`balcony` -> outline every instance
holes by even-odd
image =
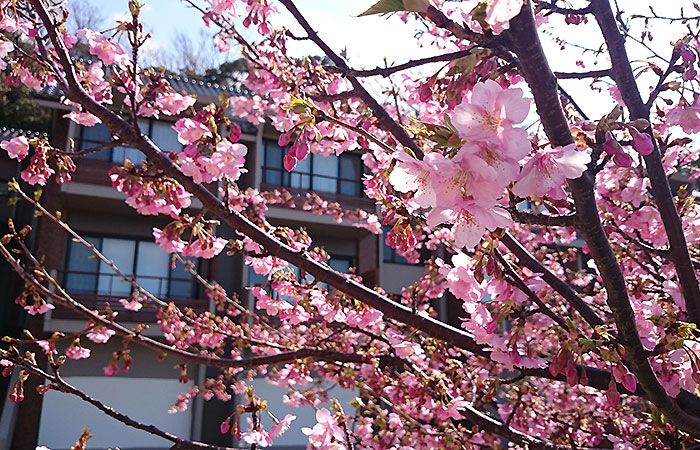
[[[119,299],[129,298],[132,292],[132,286],[116,274],[67,270],[61,274],[64,281],[64,286],[71,297],[91,310],[101,310],[107,303],[113,311],[118,312],[118,320],[124,322],[152,323],[156,321],[156,309],[152,307],[152,303],[145,303],[142,309],[136,312],[125,309]],[[199,313],[208,310],[209,300],[205,298],[197,298],[198,290],[194,280],[190,278],[182,278],[135,275],[136,282],[155,296],[165,302],[173,302],[181,309],[190,308]],[[88,320],[81,314],[68,308],[57,307],[52,313],[52,319]]]

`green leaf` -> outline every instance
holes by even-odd
[[[380,0],[372,6],[367,10],[359,15],[359,17],[377,14],[384,14],[396,12],[405,10],[405,8],[402,0]]]

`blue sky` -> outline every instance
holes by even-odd
[[[407,25],[395,17],[386,18],[375,16],[357,18],[359,14],[373,4],[377,0],[296,0],[297,6],[311,24],[336,52],[346,49],[351,66],[357,68],[368,68],[384,64],[384,57],[391,64],[436,54],[440,50],[417,46],[414,36],[417,25]],[[178,30],[184,31],[195,42],[200,41],[202,29],[211,36],[216,30],[206,28],[200,15],[181,0],[143,0],[146,4],[143,10],[142,19],[146,27],[154,35],[147,48],[150,55],[162,55],[174,52],[172,40]],[[552,38],[543,34],[542,39],[554,71],[578,71],[610,67],[604,57],[596,66],[590,54],[586,55],[575,49],[560,50]],[[567,80],[562,83],[583,107],[595,118],[609,112],[613,104],[605,89],[603,95],[575,95],[588,89],[588,81],[573,81]],[[565,36],[568,41],[594,48],[600,45],[600,32],[592,19],[588,24],[566,28]],[[120,18],[126,18],[128,0],[69,0],[88,2],[100,11],[109,24]],[[672,28],[665,22],[654,22],[651,29],[655,38],[653,45],[666,55],[670,54],[669,43],[678,37],[669,35]],[[648,5],[654,5],[654,0],[620,0],[619,4],[629,14],[635,12],[648,13]],[[310,43],[291,42],[288,47],[292,55],[320,54],[320,50]],[[633,43],[628,43],[628,50],[634,66],[639,67],[648,54],[643,48]],[[681,0],[666,0],[663,14],[674,15],[683,6],[688,6],[688,2]],[[304,34],[290,15],[285,10],[275,23],[280,21],[298,35]],[[375,77],[365,81],[371,91],[378,92],[385,86],[385,81]],[[563,18],[553,16],[549,24],[555,27],[563,24]],[[655,77],[642,76],[642,84],[655,84]],[[585,62],[585,69],[575,65],[578,60]],[[236,54],[223,56],[234,60]],[[153,62],[168,63],[167,58]],[[431,68],[425,68],[422,73],[427,73]]]

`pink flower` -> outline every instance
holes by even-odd
[[[549,150],[539,150],[526,164],[521,172],[518,180],[513,188],[513,194],[525,198],[531,195],[548,196],[553,199],[564,199],[566,194],[562,186],[569,179],[575,179],[582,175],[591,159],[589,154],[584,151],[578,151],[575,144],[570,144],[565,147],[560,147]]]
[[[196,100],[194,97],[188,96],[184,96],[175,92],[163,94],[157,97],[155,101],[156,106],[163,112],[169,115],[175,115],[179,114],[186,109],[195,104]]]
[[[332,441],[340,442],[344,442],[344,433],[342,429],[338,424],[337,421],[325,407],[316,411],[316,416],[317,424],[312,428],[302,428],[302,432],[309,436],[309,446],[316,448],[332,448],[331,445],[336,444]],[[343,449],[346,447],[342,446],[337,448]]]
[[[497,34],[509,28],[509,21],[518,14],[523,7],[523,2],[520,0],[501,0],[497,1],[490,1],[486,2],[486,14],[485,21],[492,27],[493,31]]]
[[[463,416],[459,412],[459,410],[466,409],[469,404],[462,396],[452,399],[447,406],[442,406],[436,411],[436,415],[437,419],[442,421],[446,420],[450,418],[457,420],[463,419]]]
[[[249,444],[256,444],[261,447],[268,447],[272,445],[272,440],[269,434],[264,430],[250,430],[241,434],[241,439]]]
[[[203,124],[188,118],[182,118],[177,121],[173,127],[177,131],[179,142],[185,145],[191,144],[205,137],[211,137],[212,135],[211,131]]]
[[[68,358],[75,359],[84,359],[89,358],[91,353],[90,349],[85,348],[79,345],[72,345],[66,349],[65,354]]]
[[[422,347],[417,343],[405,337],[405,336],[390,329],[387,329],[386,334],[389,342],[396,352],[397,356],[403,358],[407,358],[416,355],[421,355],[425,352]]]
[[[0,145],[2,149],[6,150],[10,158],[16,159],[19,161],[23,160],[27,155],[29,151],[29,143],[26,137],[22,136],[17,136],[8,141],[3,141]]]
[[[271,428],[269,432],[269,436],[274,439],[278,437],[289,429],[291,422],[296,419],[296,415],[287,414],[284,418],[279,421]]]
[[[433,209],[427,216],[427,223],[431,228],[443,223],[453,224],[453,231],[456,245],[460,248],[472,249],[478,244],[486,230],[493,231],[498,228],[502,228],[512,225],[512,220],[509,213],[503,209],[492,207],[485,207],[473,200],[463,200],[448,208]]]
[[[154,227],[152,231],[155,241],[162,249],[168,253],[180,253],[185,249],[186,242],[178,238],[173,239],[167,236],[163,231],[159,229]]]
[[[195,239],[184,248],[182,252],[182,256],[188,256],[193,257],[210,259],[219,254],[225,247],[228,242],[227,240],[220,238],[213,238],[202,243],[202,239]]]
[[[116,363],[112,362],[112,363],[108,365],[103,367],[103,372],[105,376],[110,376],[116,375],[119,371],[119,369]]]
[[[54,305],[43,302],[40,304],[25,305],[23,309],[27,310],[30,315],[35,315],[39,314],[40,315],[46,313],[47,311],[55,309]]]
[[[232,143],[228,140],[223,140],[216,145],[216,150],[211,157],[211,164],[218,168],[217,179],[222,175],[227,175],[232,181],[236,181],[246,170],[242,168],[245,163],[245,156],[247,152],[247,147],[239,143]]]
[[[107,342],[111,336],[112,336],[116,333],[114,331],[103,326],[96,326],[92,325],[93,327],[91,331],[86,334],[86,337],[95,343],[102,344]]]
[[[681,127],[685,133],[692,134],[700,132],[700,104],[696,104],[691,106],[677,106],[670,110],[666,115],[666,125],[671,126],[677,125]]]
[[[217,14],[229,13],[236,16],[236,0],[211,0],[213,12]]]
[[[123,66],[128,62],[128,58],[124,49],[119,43],[112,42],[103,35],[92,30],[86,29],[81,29],[76,32],[76,36],[79,38],[85,38],[88,43],[90,53],[98,57],[107,65],[117,64]]]
[[[97,117],[90,113],[86,112],[73,111],[63,116],[64,118],[68,118],[78,124],[89,127],[93,126],[97,124],[101,123],[101,120]]]
[[[119,300],[119,301],[124,308],[131,311],[137,312],[142,308],[143,304],[139,301],[140,297],[136,297],[138,298],[132,298],[128,300],[124,298]]]
[[[455,108],[451,120],[461,137],[469,141],[476,140],[493,139],[501,136],[505,133],[510,133],[513,126],[524,121],[530,110],[530,100],[523,97],[522,89],[516,88],[503,89],[499,84],[492,80],[475,84],[469,101],[463,102]]]

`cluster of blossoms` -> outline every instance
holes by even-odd
[[[574,145],[548,150],[537,150],[520,171],[521,162],[532,150],[526,131],[516,126],[525,120],[531,104],[519,88],[503,88],[495,81],[489,80],[475,85],[469,98],[457,106],[451,116],[451,124],[462,143],[447,155],[440,152],[428,152],[421,161],[401,150],[393,155],[396,161],[388,180],[397,191],[414,194],[407,204],[412,210],[423,208],[429,210],[426,217],[428,226],[435,227],[444,223],[451,224],[457,246],[471,249],[479,242],[485,231],[510,226],[512,221],[507,211],[497,205],[507,186],[513,182],[513,193],[523,198],[536,195],[560,199],[565,197],[563,188],[566,178],[579,178],[591,157],[584,151],[579,151]]]
[[[186,215],[183,215],[168,225],[162,230],[153,227],[153,234],[155,241],[164,250],[169,253],[177,253],[186,257],[203,258],[208,259],[212,258],[221,252],[227,244],[226,240],[215,236],[212,228],[212,224],[207,222],[200,218],[192,218]],[[188,241],[183,240],[182,235],[189,231],[190,236]]]
[[[149,173],[149,167],[145,163],[141,166],[136,166],[127,160],[122,166],[117,166],[110,171],[110,178],[115,189],[127,195],[126,203],[142,215],[154,215],[163,214],[177,217],[183,209],[189,208],[191,201],[191,194],[184,189],[179,183],[171,179],[155,177]]]
[[[443,257],[427,263],[423,277],[387,301],[382,290],[365,291],[352,271],[335,284],[367,293],[375,303],[318,282],[246,237],[229,243],[230,251],[242,253],[254,273],[268,279],[262,285],[248,287],[256,308],[247,309],[219,285],[205,287],[219,314],[181,310],[173,303],[158,309],[158,324],[171,349],[240,360],[250,355],[277,356],[302,349],[339,354],[327,360],[310,357],[248,370],[230,368],[179,395],[171,411],[183,411],[194,396],[225,401],[247,392],[249,401],[223,422],[220,430],[248,444],[267,448],[295,419],[289,414],[266,431],[258,419],[265,407],[246,385],[257,374],[290,391],[284,399],[290,408],[308,404],[316,409],[316,425],[304,429],[310,448],[341,450],[351,441],[366,448],[422,449],[501,446],[499,432],[471,425],[482,411],[496,412],[509,437],[524,433],[534,438],[580,447],[653,448],[692,441],[656,415],[640,415],[639,401],[632,395],[645,380],[633,373],[629,350],[621,345],[608,303],[612,295],[594,261],[583,264],[589,249],[573,250],[579,237],[568,221],[575,212],[565,189],[566,180],[580,177],[590,167],[598,209],[589,219],[600,219],[620,267],[643,354],[638,363],[647,363],[670,398],[692,397],[697,390],[700,348],[688,306],[693,301],[671,261],[666,223],[651,192],[646,157],[661,149],[663,169],[669,176],[699,158],[690,138],[673,139],[678,126],[687,133],[700,131],[700,107],[681,85],[660,84],[664,91],[678,92],[678,102],[664,98],[655,113],[666,121],[659,125],[643,119],[624,121],[621,106],[597,122],[581,121],[567,108],[575,144],[557,147],[534,127],[529,136],[530,101],[516,85],[522,80],[486,46],[450,63],[425,81],[405,78],[388,115],[405,118],[404,100],[423,125],[422,129],[405,128],[417,135],[416,154],[357,98],[360,89],[316,60],[297,63],[287,56],[287,31],[273,29],[270,20],[277,11],[267,0],[211,0],[206,23],[242,16],[244,27],[256,26],[266,40],[255,48],[256,59],[244,84],[256,94],[231,100],[234,112],[254,124],[272,123],[282,134],[278,143],[289,148],[283,166],[290,171],[311,155],[341,154],[358,146],[366,151],[366,194],[381,204],[384,224],[394,224],[386,242],[413,262],[420,248],[439,250]],[[222,138],[226,107],[210,106],[174,124],[185,151],[168,155],[178,170],[196,183],[230,180],[221,192],[229,205],[296,252],[322,264],[330,258],[324,250],[313,248],[307,232],[269,225],[263,216],[269,204],[296,207],[381,232],[379,218],[364,211],[349,212],[312,194],[301,200],[286,192],[241,191],[233,184],[244,171],[246,147],[238,142],[239,129]],[[110,172],[113,184],[140,214],[167,214],[176,219],[163,229],[153,228],[154,240],[169,253],[207,258],[220,254],[229,242],[216,236],[214,220],[182,215],[192,196],[174,178],[166,177],[157,165],[126,163]],[[101,63],[75,67],[78,81],[93,102],[110,105],[115,87],[138,116],[179,115],[195,104],[193,98],[174,92],[156,69],[134,78],[128,55],[114,38],[83,29],[76,36],[62,35],[68,48],[80,37]],[[492,2],[407,0],[392,3],[404,20],[417,16],[441,50],[463,50],[467,47],[432,20],[433,8],[489,39],[505,31],[524,4],[519,0]],[[55,170],[47,164],[54,152],[40,142],[21,137],[0,144],[14,160],[31,159],[22,179],[32,184],[44,184]],[[47,68],[26,60],[13,60],[14,44],[0,39],[2,66],[12,67],[8,80],[36,89],[55,82]],[[447,321],[468,331],[454,334],[480,348],[474,353],[391,316],[394,311],[411,311],[416,323],[437,325],[439,303],[448,305]],[[673,205],[692,256],[700,243],[700,209],[689,192],[680,189]],[[675,72],[689,86],[697,85],[697,40],[690,36],[674,45]],[[102,322],[91,321],[64,351],[66,358],[77,359],[91,356],[78,337],[103,345],[116,333]],[[354,418],[322,406],[329,396],[316,379],[359,391]],[[32,38],[38,33],[33,22],[0,15],[0,28]],[[103,369],[107,376],[129,368],[131,357],[125,343]],[[53,306],[30,292],[16,300],[31,314],[43,314]],[[545,227],[516,225],[524,200],[528,200],[531,217],[563,223]],[[85,127],[101,122],[80,104],[67,102],[77,109],[66,116]],[[495,232],[479,246],[486,232],[505,228],[529,250],[518,254]],[[49,358],[58,353],[59,334],[35,342]],[[59,182],[67,180],[72,162],[55,154]],[[119,301],[124,310],[138,311],[146,300],[136,295]],[[221,51],[230,51],[231,30],[223,29],[214,40]],[[595,388],[581,364],[610,379]],[[21,401],[26,373],[22,371],[9,399]],[[600,316],[601,326],[579,317],[587,307]],[[3,373],[8,376],[17,365],[2,354]],[[238,425],[243,413],[254,416],[246,432]],[[586,15],[567,15],[567,23],[585,23]],[[571,307],[562,297],[574,295],[584,306]],[[180,365],[180,381],[189,382],[185,363]],[[556,288],[551,276],[568,285],[569,291]],[[454,303],[460,303],[464,312],[452,317]],[[514,367],[522,369],[523,378],[511,379]],[[367,304],[390,305],[380,311]]]

